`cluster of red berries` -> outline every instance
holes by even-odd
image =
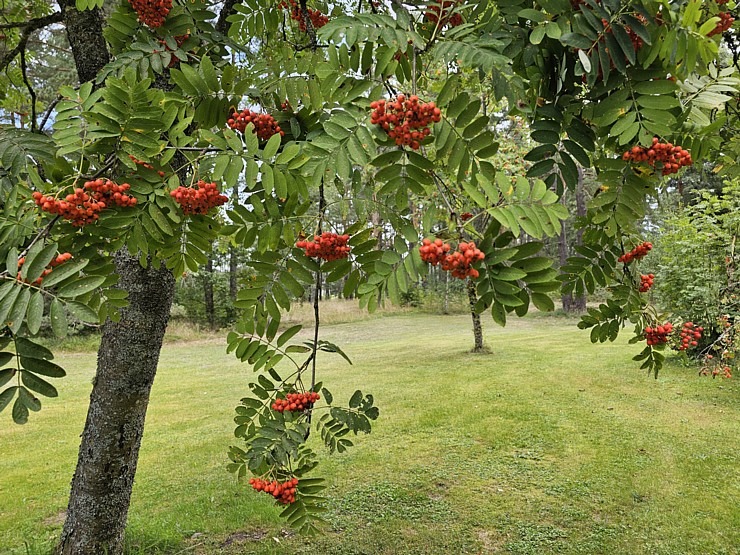
[[[435,239],[433,243],[430,239],[424,239],[419,249],[421,258],[425,262],[430,263],[435,266],[441,263],[447,255],[447,253],[451,250],[451,246],[447,243],[445,243],[440,239]]]
[[[163,25],[167,16],[172,8],[172,0],[129,0],[129,2],[138,15],[140,21],[150,27],[155,28],[159,27]]]
[[[648,326],[643,330],[647,340],[647,345],[655,345],[667,343],[668,337],[673,331],[673,325],[670,321],[665,323],[654,328]]]
[[[150,170],[155,171],[155,169],[152,165],[148,163],[138,159],[134,156],[129,154],[129,158],[136,164],[142,166],[142,167]],[[157,172],[160,177],[164,177],[165,176],[165,172],[161,171],[157,171]]]
[[[622,254],[618,259],[618,261],[627,264],[631,263],[634,260],[639,260],[646,256],[653,246],[651,242],[643,242],[637,246],[627,253]]]
[[[252,123],[254,127],[254,132],[260,140],[266,141],[276,134],[285,135],[276,121],[271,115],[254,112],[248,109],[245,109],[240,112],[235,111],[227,122],[228,127],[244,133],[248,124]]]
[[[293,478],[285,482],[271,481],[265,480],[258,478],[251,478],[249,482],[253,489],[259,492],[269,493],[282,504],[290,504],[294,502],[298,483],[298,478]]]
[[[721,12],[717,14],[720,19],[713,30],[709,32],[707,36],[712,36],[723,33],[731,28],[734,22],[734,19],[730,13],[726,12]]]
[[[190,36],[188,33],[184,35],[178,35],[173,37],[175,41],[178,49],[182,46],[182,45]],[[173,54],[169,63],[167,67],[171,68],[181,61],[177,56]],[[173,52],[173,50],[167,45],[166,41],[162,39],[158,42],[164,46],[166,51]]]
[[[395,101],[380,100],[372,102],[370,106],[373,110],[371,117],[371,123],[382,127],[389,137],[395,140],[397,145],[407,145],[417,151],[420,147],[420,142],[431,133],[430,124],[439,122],[441,118],[441,112],[434,102],[420,103],[418,96],[414,95],[407,98],[404,94],[399,94]]]
[[[652,286],[654,282],[654,274],[650,274],[646,275],[640,275],[641,285],[640,283],[639,292],[643,293],[648,291]]]
[[[486,258],[484,253],[477,248],[473,242],[467,243],[461,242],[458,246],[458,250],[454,252],[450,252],[451,248],[449,244],[445,243],[441,240],[437,239],[433,242],[429,239],[424,239],[420,248],[420,255],[422,260],[435,266],[439,264],[444,271],[450,271],[455,278],[464,279],[468,277],[479,278],[479,272],[471,265]]]
[[[64,219],[70,220],[73,226],[80,227],[98,220],[101,211],[112,204],[122,207],[129,207],[137,204],[137,198],[125,194],[131,187],[126,183],[119,185],[106,179],[98,179],[93,181],[89,181],[84,184],[84,188],[77,188],[62,200],[58,200],[51,196],[45,196],[39,192],[34,192],[32,196],[35,202],[43,211],[59,215]]]
[[[700,326],[694,326],[693,322],[688,321],[683,324],[680,334],[677,350],[681,351],[686,350],[690,347],[696,347],[698,343],[697,339],[701,339],[704,328]]]
[[[290,0],[287,2],[284,0],[278,4],[278,8],[283,9],[290,9],[290,18],[298,22],[300,31],[302,32],[306,32],[307,28],[300,5],[294,0]],[[319,10],[307,8],[307,12],[313,28],[317,29],[322,27],[328,23],[329,18]]]
[[[651,166],[655,166],[656,162],[662,163],[662,175],[667,175],[678,172],[681,167],[691,165],[693,162],[690,153],[680,146],[669,143],[661,143],[657,137],[654,137],[650,147],[635,146],[623,154],[622,159],[626,161],[641,162],[646,162]]]
[[[180,186],[169,194],[181,207],[183,213],[187,215],[196,214],[207,214],[213,207],[222,205],[228,202],[228,197],[219,193],[216,183],[208,183],[200,179],[194,187],[190,187]]]
[[[32,285],[40,286],[43,281],[43,278],[47,276],[52,270],[55,267],[66,262],[72,258],[72,254],[67,252],[59,254],[55,259],[54,258],[43,272],[40,277],[33,281]],[[25,262],[25,257],[21,257],[18,261],[18,270],[22,267]],[[27,283],[31,283],[22,279],[20,270],[15,278],[19,281],[24,281]]]
[[[462,16],[458,13],[452,13],[454,10],[456,5],[460,3],[460,0],[444,0],[437,4],[430,5],[425,15],[426,20],[436,25],[439,21],[439,27],[447,26],[452,28],[460,25],[464,22]]]
[[[286,411],[291,412],[299,412],[309,408],[317,401],[320,399],[320,394],[313,392],[308,392],[304,393],[288,393],[285,399],[276,398],[272,405],[272,409],[278,412],[282,412]]]
[[[326,261],[329,261],[347,258],[350,252],[350,248],[347,244],[349,239],[349,235],[340,235],[330,232],[325,232],[320,235],[314,236],[314,241],[309,241],[301,240],[296,243],[296,247],[304,249],[306,256],[320,258]]]

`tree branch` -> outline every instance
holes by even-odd
[[[225,35],[228,33],[228,29],[230,24],[226,19],[236,11],[234,9],[237,4],[241,3],[241,0],[225,0],[222,8],[219,15],[218,20],[216,24],[216,30],[221,33]]]
[[[62,22],[63,18],[62,12],[56,12],[49,15],[25,21],[0,24],[0,30],[6,29],[21,28],[25,31],[29,29],[29,33],[52,24]]]

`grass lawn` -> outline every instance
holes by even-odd
[[[572,321],[542,317],[514,321],[504,330],[485,320],[486,339],[493,355],[468,354],[472,341],[468,317],[401,314],[326,327],[324,337],[340,344],[353,359],[353,367],[327,353],[319,358],[321,377],[338,398],[347,399],[356,387],[374,394],[382,413],[371,434],[357,438],[355,449],[326,459],[318,469],[330,484],[326,535],[314,538],[299,537],[284,528],[268,496],[254,493],[225,471],[227,446],[233,443],[233,408],[246,391],[251,372],[225,352],[224,340],[202,340],[167,344],[154,386],[129,519],[127,552],[153,554],[455,554],[459,553],[566,554],[740,554],[740,386],[736,380],[712,380],[676,363],[666,365],[657,381],[647,377],[630,359],[640,348],[625,343],[590,345],[587,333],[576,329]],[[63,353],[58,357],[70,376],[57,382],[61,397],[44,401],[44,408],[23,427],[12,425],[9,412],[0,415],[0,554],[45,554],[60,530],[95,365],[94,353]]]

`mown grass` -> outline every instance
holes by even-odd
[[[668,364],[657,381],[645,376],[629,358],[638,350],[621,339],[617,344],[594,345],[566,319],[527,318],[502,329],[486,322],[486,338],[493,355],[469,354],[472,339],[468,317],[404,314],[326,327],[326,338],[341,344],[353,359],[353,367],[328,354],[320,358],[321,377],[338,398],[347,398],[356,387],[373,393],[382,412],[371,435],[359,437],[350,453],[326,458],[319,470],[329,481],[326,535],[311,539],[286,531],[269,499],[235,483],[225,469],[227,446],[233,443],[232,409],[246,391],[251,372],[226,354],[219,339],[166,344],[153,392],[129,520],[127,553],[214,553],[397,554],[505,553],[520,554],[734,554],[740,544],[739,387],[736,381],[708,380],[677,364]],[[60,528],[94,369],[95,355],[64,353],[60,357],[70,376],[59,381],[60,399],[49,400],[23,429],[12,425],[8,414],[0,414],[0,553],[32,553],[46,553]]]

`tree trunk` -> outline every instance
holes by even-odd
[[[471,352],[478,353],[486,351],[483,343],[483,333],[480,315],[475,310],[475,306],[477,302],[477,296],[474,282],[470,278],[466,282],[470,311],[473,324],[474,346]]]
[[[174,276],[165,268],[142,268],[137,258],[120,251],[114,257],[117,272],[120,276],[119,287],[129,292],[129,306],[121,310],[120,322],[106,321],[98,355],[98,367],[92,391],[76,469],[72,482],[66,520],[56,553],[60,555],[81,555],[118,554],[122,552],[124,533],[150,392],[154,378],[174,292]]]
[[[236,300],[238,286],[237,285],[238,268],[237,249],[232,245],[229,250],[229,296],[232,301]]]
[[[563,311],[570,313],[583,313],[586,309],[586,299],[585,295],[575,296],[571,293],[561,295],[561,300]],[[584,174],[583,170],[579,165],[578,170],[578,179],[575,190],[576,212],[577,217],[581,217],[586,215],[586,206],[584,190]],[[561,233],[559,239],[559,258],[561,267],[566,264],[570,249],[567,234],[567,230],[565,221],[561,221]],[[583,229],[577,229],[574,245],[581,245],[582,241]],[[563,195],[563,202],[566,196]]]
[[[208,260],[205,268],[204,293],[205,312],[208,323],[211,330],[214,330],[216,326],[215,319],[214,297],[213,282],[213,255],[209,254]]]
[[[76,0],[57,0],[62,12],[68,40],[74,57],[78,78],[80,83],[94,80],[101,68],[110,61],[110,57],[105,40],[102,33],[103,19],[100,9],[96,8],[89,10],[79,11],[75,8]]]

